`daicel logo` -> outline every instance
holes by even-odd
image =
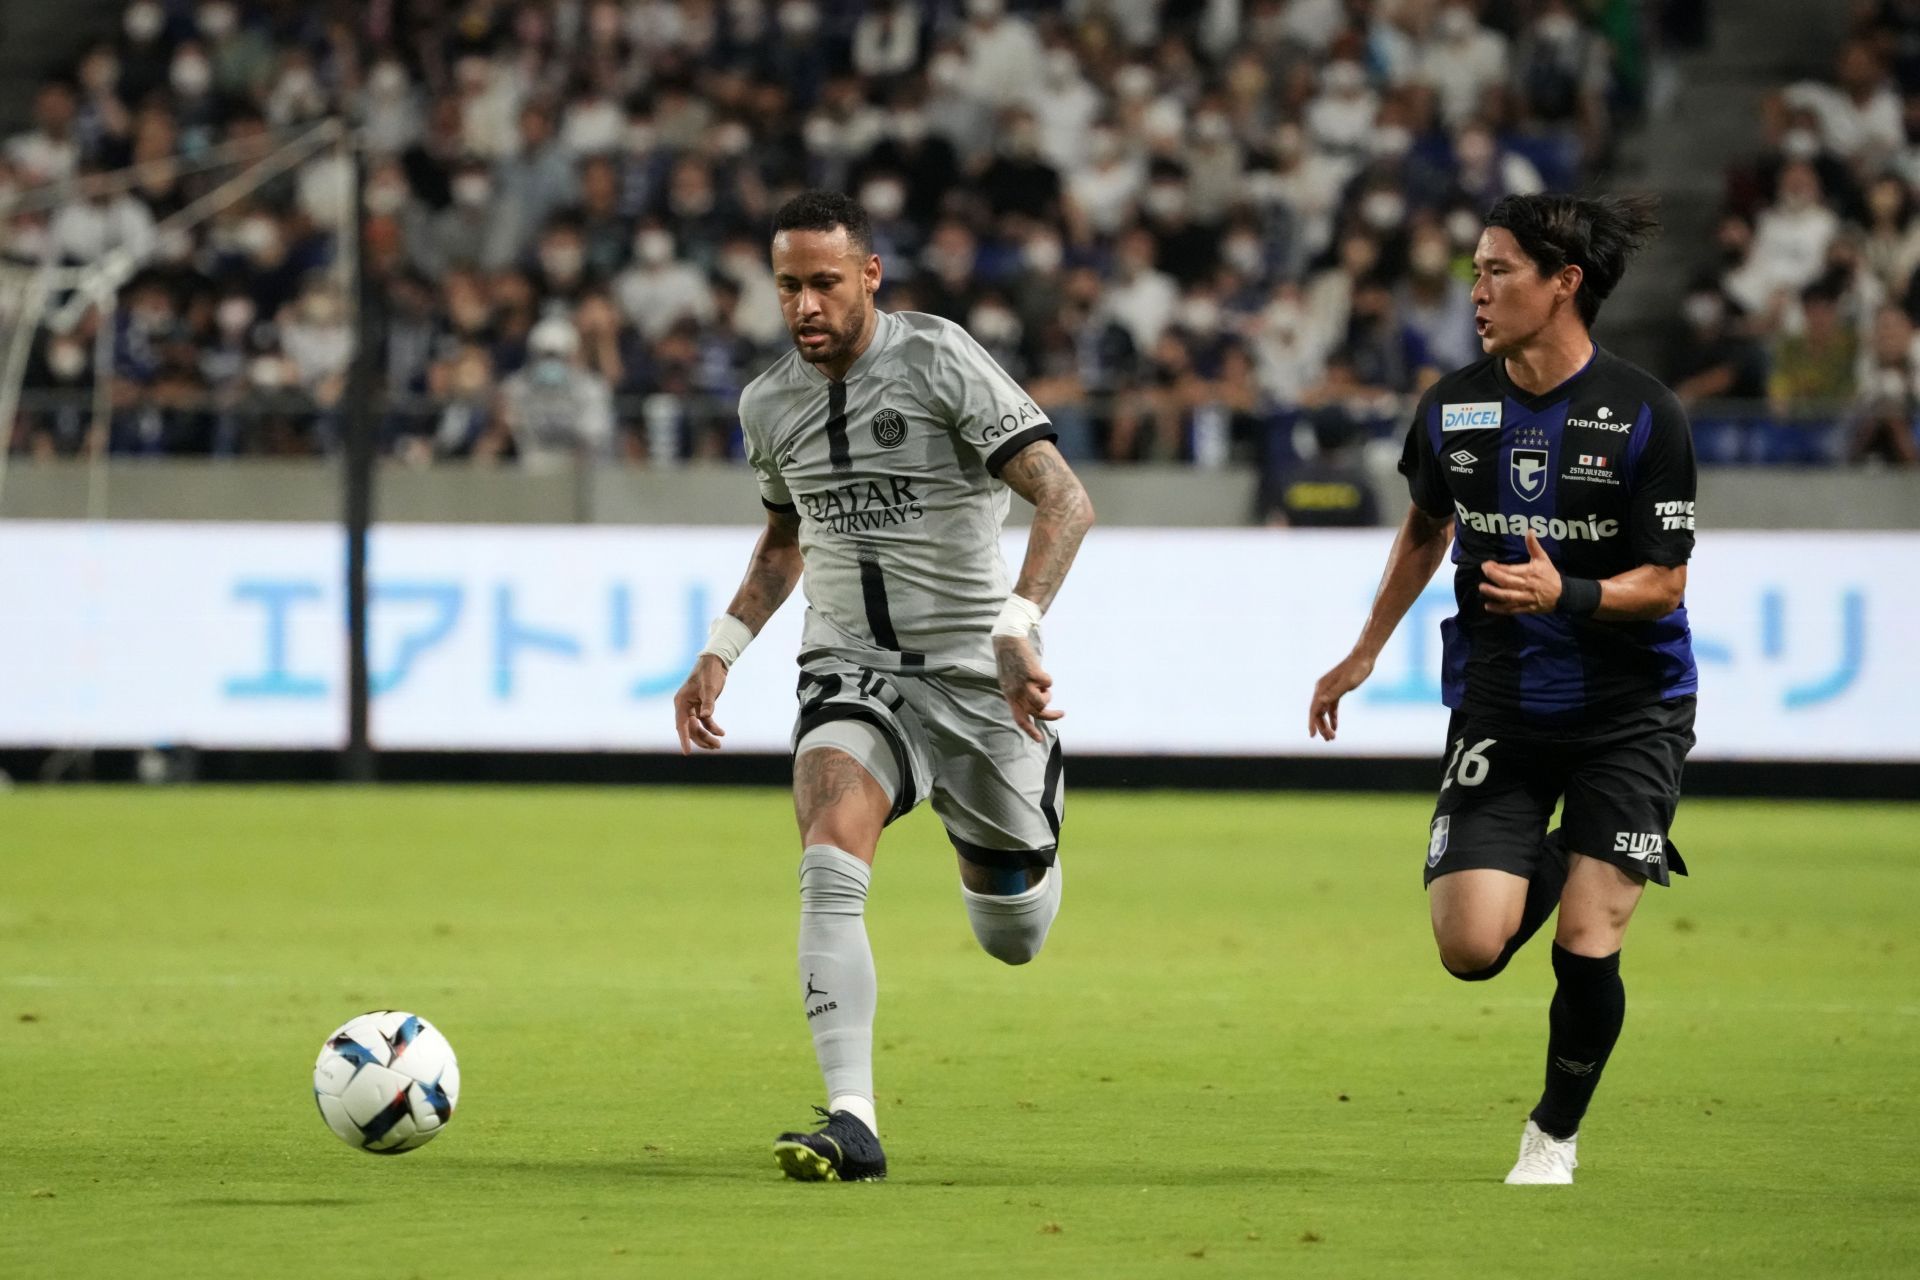
[[[1497,429],[1501,428],[1502,408],[1500,402],[1470,402],[1457,404],[1446,404],[1442,406],[1442,430],[1446,432],[1474,429]]]

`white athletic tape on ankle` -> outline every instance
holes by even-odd
[[[710,624],[708,643],[700,652],[717,656],[730,668],[754,638],[754,633],[745,623],[729,614],[723,613]]]
[[[991,636],[1027,637],[1040,622],[1043,611],[1039,605],[1016,594],[1008,597],[990,632]]]

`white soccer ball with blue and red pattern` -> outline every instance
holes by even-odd
[[[314,1096],[321,1115],[331,1130],[350,1146],[375,1154],[398,1154],[420,1147],[437,1135],[451,1120],[459,1095],[459,1071],[453,1050],[442,1033],[422,1018],[404,1011],[374,1011],[348,1021],[325,1040],[314,1067]]]

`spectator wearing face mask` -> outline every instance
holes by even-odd
[[[114,190],[103,174],[88,167],[82,170],[78,199],[61,203],[49,225],[56,259],[66,262],[91,265],[99,262],[110,253],[123,256],[132,266],[148,259],[154,248],[154,219],[145,204],[128,192]]]
[[[907,89],[896,95],[885,120],[885,132],[861,160],[855,171],[856,187],[874,173],[897,174],[905,183],[904,214],[921,228],[930,227],[959,176],[959,158],[952,142],[930,129],[923,96],[917,89]]]
[[[1855,39],[1845,46],[1838,57],[1834,84],[1808,80],[1790,85],[1781,96],[1788,106],[1810,110],[1817,120],[1824,149],[1844,159],[1869,168],[1879,166],[1904,146],[1906,136],[1901,102],[1887,78],[1883,63],[1870,42]]]
[[[906,214],[906,183],[899,175],[881,170],[870,171],[857,187],[857,198],[871,219],[873,251],[889,263],[911,263],[922,249],[923,237],[919,227]]]
[[[229,113],[229,108],[215,88],[213,65],[205,50],[195,41],[186,41],[176,48],[169,69],[169,85],[171,92],[171,113],[186,139],[203,145]]]
[[[20,415],[16,428],[24,434],[12,442],[12,449],[26,451],[35,457],[72,456],[84,450],[91,423],[93,379],[91,346],[84,333],[47,335],[34,347],[21,384],[28,397],[44,396],[50,402]],[[0,451],[7,451],[9,442],[0,435]]]
[[[1920,378],[1920,360],[1913,323],[1899,307],[1882,307],[1874,317],[1871,341],[1863,356],[1858,377],[1858,393],[1850,415],[1848,454],[1849,461],[1875,461],[1908,467],[1920,465]]]
[[[33,184],[66,180],[73,175],[79,162],[79,151],[74,134],[77,103],[72,89],[65,81],[51,80],[39,87],[33,102],[33,128],[9,137],[4,144],[5,158],[26,182]]]
[[[497,421],[475,447],[476,457],[495,457],[505,452],[509,444],[522,465],[530,469],[550,469],[577,459],[611,456],[615,436],[611,392],[604,380],[581,366],[578,334],[569,321],[555,316],[536,324],[529,341],[529,358],[525,367],[501,383]]]
[[[1351,360],[1355,375],[1366,385],[1384,388],[1401,395],[1425,389],[1440,373],[1424,340],[1400,315],[1391,282],[1380,274],[1360,279],[1355,288],[1344,349]]]
[[[420,137],[422,105],[405,66],[396,56],[388,55],[375,62],[367,73],[364,83],[362,101],[362,126],[367,146],[375,154],[398,155],[412,147]]]
[[[171,52],[171,38],[184,33],[178,29],[172,30],[167,10],[159,0],[133,0],[121,14],[124,39],[120,47],[122,73],[120,89],[128,103],[138,103],[166,85]]]
[[[579,225],[570,218],[564,215],[553,218],[542,231],[534,251],[530,273],[539,296],[543,299],[571,304],[600,281],[589,269],[585,243]]]
[[[1305,117],[1307,134],[1317,147],[1336,155],[1357,159],[1363,156],[1379,107],[1378,97],[1368,85],[1365,73],[1358,63],[1348,60],[1338,60],[1326,65],[1320,76],[1321,92],[1308,104]]]
[[[1137,352],[1153,351],[1163,330],[1172,322],[1179,295],[1177,281],[1157,265],[1157,245],[1151,232],[1137,227],[1122,236],[1115,252],[1114,265],[1097,313],[1099,320],[1110,320],[1126,330]]]
[[[1707,400],[1730,399],[1758,400],[1767,394],[1768,358],[1765,349],[1745,329],[1742,317],[1711,275],[1695,279],[1682,304],[1682,324],[1664,346],[1667,356],[1661,377],[1688,406]]]
[[[587,269],[598,278],[610,278],[627,261],[631,240],[631,222],[620,212],[618,173],[613,161],[605,156],[593,156],[582,161],[579,167],[580,204],[572,211],[572,218],[580,227],[585,249]]]
[[[866,9],[854,25],[850,54],[853,67],[859,75],[883,91],[912,71],[919,61],[921,46],[921,21],[915,6],[900,0],[881,0]]]
[[[1271,136],[1271,176],[1256,175],[1267,203],[1277,203],[1285,207],[1297,233],[1296,262],[1312,261],[1326,252],[1334,242],[1335,218],[1347,186],[1360,165],[1354,159],[1335,156],[1315,149],[1298,123],[1284,122],[1275,127]]]
[[[1251,332],[1252,351],[1258,383],[1269,401],[1284,408],[1298,407],[1310,386],[1321,378],[1328,346],[1296,283],[1284,281],[1277,285],[1270,300],[1255,318]]]
[[[1044,71],[1041,79],[1030,86],[1023,104],[1035,115],[1040,131],[1040,151],[1045,160],[1061,172],[1071,172],[1086,159],[1088,133],[1104,109],[1103,95],[1086,78],[1077,55],[1063,35],[1052,36],[1044,54]]]
[[[413,266],[423,274],[437,279],[456,269],[495,269],[514,260],[518,215],[496,202],[492,173],[484,161],[470,156],[455,167],[450,184],[451,200],[447,207],[427,218],[425,235],[411,238],[408,245]]]
[[[132,114],[120,90],[121,68],[118,53],[112,45],[104,42],[89,49],[80,62],[78,70],[79,91],[72,133],[81,154],[91,156],[104,169],[122,168],[127,161],[131,142]]]
[[[1514,86],[1530,119],[1545,125],[1579,129],[1590,141],[1599,139],[1605,124],[1605,97],[1610,83],[1609,54],[1605,41],[1583,24],[1566,0],[1545,0],[1521,35],[1512,57]]]
[[[659,218],[642,219],[634,234],[632,262],[614,282],[613,293],[623,314],[647,343],[656,342],[681,320],[690,318],[703,325],[714,317],[713,293],[704,273],[677,258],[674,235]]]
[[[1059,174],[1041,155],[1039,127],[1031,112],[1022,107],[1005,112],[999,152],[979,177],[978,189],[996,218],[1014,214],[1049,222],[1058,220],[1061,190]]]
[[[353,347],[353,336],[347,320],[344,302],[335,285],[323,278],[311,280],[298,299],[277,318],[283,352],[292,364],[299,385],[322,410],[335,407],[344,389]]]
[[[827,78],[832,64],[833,48],[823,27],[823,7],[812,0],[781,0],[775,8],[772,37],[763,43],[761,50],[771,79],[795,87],[797,100],[802,107],[812,106],[812,94]]]
[[[1194,218],[1185,169],[1175,161],[1155,160],[1147,188],[1141,198],[1142,223],[1151,234],[1155,244],[1155,263],[1181,285],[1189,285],[1211,276],[1219,264],[1219,236],[1217,226],[1202,224]]]
[[[553,215],[578,203],[577,177],[573,157],[555,140],[553,112],[543,104],[531,103],[518,112],[517,144],[510,155],[494,164],[489,172],[495,188],[489,199],[498,211],[500,234],[507,241],[493,246],[490,265],[497,265],[518,256]]]
[[[1453,198],[1466,204],[1482,215],[1505,196],[1538,194],[1547,188],[1537,167],[1525,157],[1501,144],[1491,128],[1482,123],[1475,123],[1461,130],[1454,140],[1453,151],[1455,164]]]
[[[260,25],[243,23],[239,5],[232,0],[208,0],[195,9],[195,24],[204,50],[211,64],[214,91],[224,97],[251,94],[270,81],[276,57],[272,40]]]
[[[1458,368],[1479,359],[1482,353],[1475,325],[1475,311],[1468,284],[1452,271],[1453,258],[1446,229],[1429,215],[1412,228],[1407,257],[1408,273],[1396,288],[1399,311],[1406,323],[1425,343],[1431,360],[1442,368]]]
[[[1798,292],[1811,284],[1824,268],[1827,252],[1840,228],[1839,216],[1822,201],[1822,188],[1812,165],[1796,161],[1781,169],[1777,199],[1757,218],[1748,267],[1757,277],[1758,286],[1766,295],[1778,291]]]
[[[1232,207],[1244,198],[1245,152],[1235,135],[1223,100],[1211,96],[1201,101],[1192,117],[1183,155],[1188,175],[1188,195],[1193,218],[1204,225],[1217,226]]]
[[[971,164],[991,151],[994,138],[995,108],[978,96],[971,81],[968,57],[959,41],[947,40],[934,49],[926,68],[927,93],[923,104],[928,130],[945,138],[953,145],[963,164]]]
[[[1505,83],[1509,75],[1509,53],[1506,37],[1482,25],[1473,7],[1457,0],[1440,9],[1429,40],[1422,45],[1417,60],[1416,78],[1436,91],[1442,120],[1449,129],[1457,129],[1468,123],[1477,113],[1488,89]]]
[[[439,410],[430,435],[410,436],[399,441],[399,456],[418,465],[436,457],[461,458],[475,456],[481,441],[488,441],[486,458],[497,458],[511,443],[511,436],[498,432],[492,363],[486,348],[478,342],[461,341],[429,370],[429,391]]]
[[[966,24],[961,34],[967,66],[967,83],[969,94],[991,108],[1002,109],[1023,103],[1035,85],[1041,81],[1045,69],[1043,49],[1031,23],[1024,18],[1007,14],[1004,0],[965,0]]]
[[[1920,221],[1914,217],[1914,204],[1908,184],[1888,173],[1875,180],[1866,193],[1867,221],[1860,248],[1863,259],[1889,295],[1897,298],[1905,296],[1916,265],[1920,265]]]
[[[1781,334],[1775,345],[1768,391],[1776,417],[1799,421],[1851,398],[1855,390],[1857,343],[1853,332],[1842,322],[1840,304],[1843,284],[1822,278],[1806,288],[1800,296],[1801,319],[1798,328]]]
[[[1117,233],[1128,222],[1146,182],[1146,167],[1139,157],[1130,151],[1114,123],[1108,122],[1097,126],[1089,136],[1086,162],[1069,176],[1067,187],[1066,217],[1076,243],[1083,244]]]

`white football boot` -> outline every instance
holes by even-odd
[[[1517,1162],[1504,1181],[1510,1185],[1570,1185],[1573,1181],[1573,1171],[1577,1167],[1576,1150],[1577,1134],[1564,1140],[1557,1139],[1543,1130],[1530,1118],[1525,1126]]]

